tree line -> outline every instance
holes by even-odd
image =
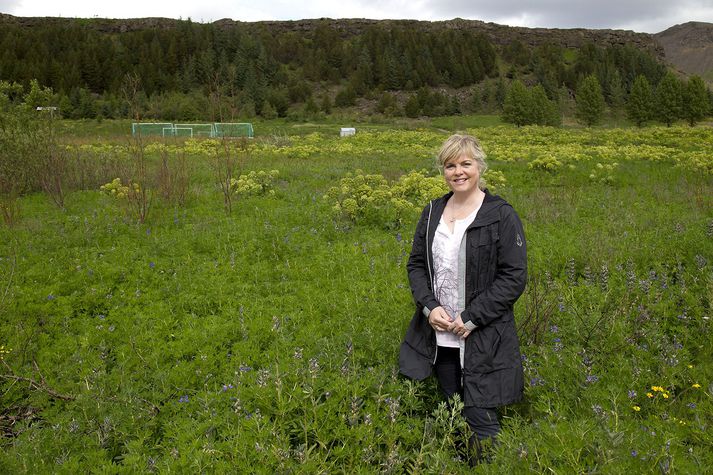
[[[650,121],[656,121],[671,126],[676,120],[685,120],[692,126],[701,121],[713,112],[713,95],[700,76],[694,75],[687,79],[681,79],[671,72],[667,72],[653,88],[646,76],[640,75],[636,77],[629,93],[616,105],[621,106],[628,119],[640,127]],[[508,90],[504,100],[502,116],[505,121],[519,126],[526,125],[557,125],[561,124],[562,110],[568,99],[560,96],[559,100],[550,100],[541,83],[528,88],[520,80],[515,80]],[[607,106],[615,106],[611,102],[607,103],[603,89],[596,75],[590,74],[582,79],[574,93],[574,115],[580,123],[589,126],[597,124],[602,121]]]
[[[508,85],[522,79],[538,85],[536,103],[556,102],[577,90],[584,77],[595,75],[606,103],[613,108],[623,107],[639,75],[657,85],[665,75],[665,67],[649,54],[630,46],[600,47],[590,44],[574,50],[550,43],[535,48],[516,41],[501,48],[480,32],[452,29],[435,30],[406,25],[369,25],[360,33],[347,35],[323,21],[309,31],[282,29],[263,24],[239,24],[229,27],[178,20],[171,28],[146,28],[129,31],[103,31],[93,26],[92,20],[65,20],[29,27],[8,23],[0,30],[0,79],[23,89],[9,96],[20,99],[32,89],[31,82],[51,92],[48,102],[59,107],[61,115],[70,118],[114,118],[227,121],[253,117],[312,117],[359,105],[369,113],[409,116],[455,114],[463,112],[495,112],[503,110]],[[552,122],[556,114],[554,109],[544,113],[550,119],[536,119]]]

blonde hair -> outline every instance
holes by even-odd
[[[437,166],[441,171],[448,162],[464,155],[476,161],[481,178],[487,169],[487,163],[484,161],[486,156],[479,142],[474,136],[463,134],[454,134],[444,141],[438,154],[437,159]]]

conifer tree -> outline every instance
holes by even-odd
[[[668,72],[661,80],[656,88],[655,99],[655,105],[656,119],[664,123],[669,127],[678,119],[682,116],[683,103],[681,82],[678,79],[672,72]]]
[[[643,124],[651,118],[652,112],[652,93],[650,85],[645,76],[639,74],[634,81],[626,106],[627,117],[639,127],[643,126]]]
[[[709,105],[708,92],[704,83],[700,76],[694,75],[687,82],[684,90],[683,99],[683,115],[691,127],[704,118],[709,114]]]
[[[529,92],[521,81],[515,79],[512,83],[505,97],[503,108],[503,120],[510,123],[520,126],[531,123],[531,97]]]
[[[575,114],[578,120],[585,125],[590,126],[597,124],[601,119],[605,108],[605,104],[600,84],[596,76],[591,74],[582,80],[577,90],[576,101],[576,109]]]

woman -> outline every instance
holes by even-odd
[[[401,373],[415,380],[424,380],[434,371],[444,396],[448,399],[458,394],[465,403],[464,415],[473,433],[470,439],[481,457],[482,440],[495,437],[501,431],[495,408],[521,400],[523,390],[523,373],[512,307],[526,286],[526,246],[522,225],[517,214],[505,200],[481,189],[481,176],[486,169],[485,155],[476,138],[466,135],[453,135],[444,142],[438,156],[438,164],[451,191],[426,206],[417,225],[407,266],[410,285],[417,309],[401,346],[399,361]]]

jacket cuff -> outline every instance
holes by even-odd
[[[463,322],[464,328],[468,331],[472,332],[473,330],[477,328],[477,325],[470,319],[468,314],[466,312],[462,312],[460,315]],[[467,320],[465,319],[468,318]]]
[[[437,300],[433,299],[432,299],[423,306],[423,314],[427,317],[429,316],[431,311],[437,307],[441,305],[440,304]]]

